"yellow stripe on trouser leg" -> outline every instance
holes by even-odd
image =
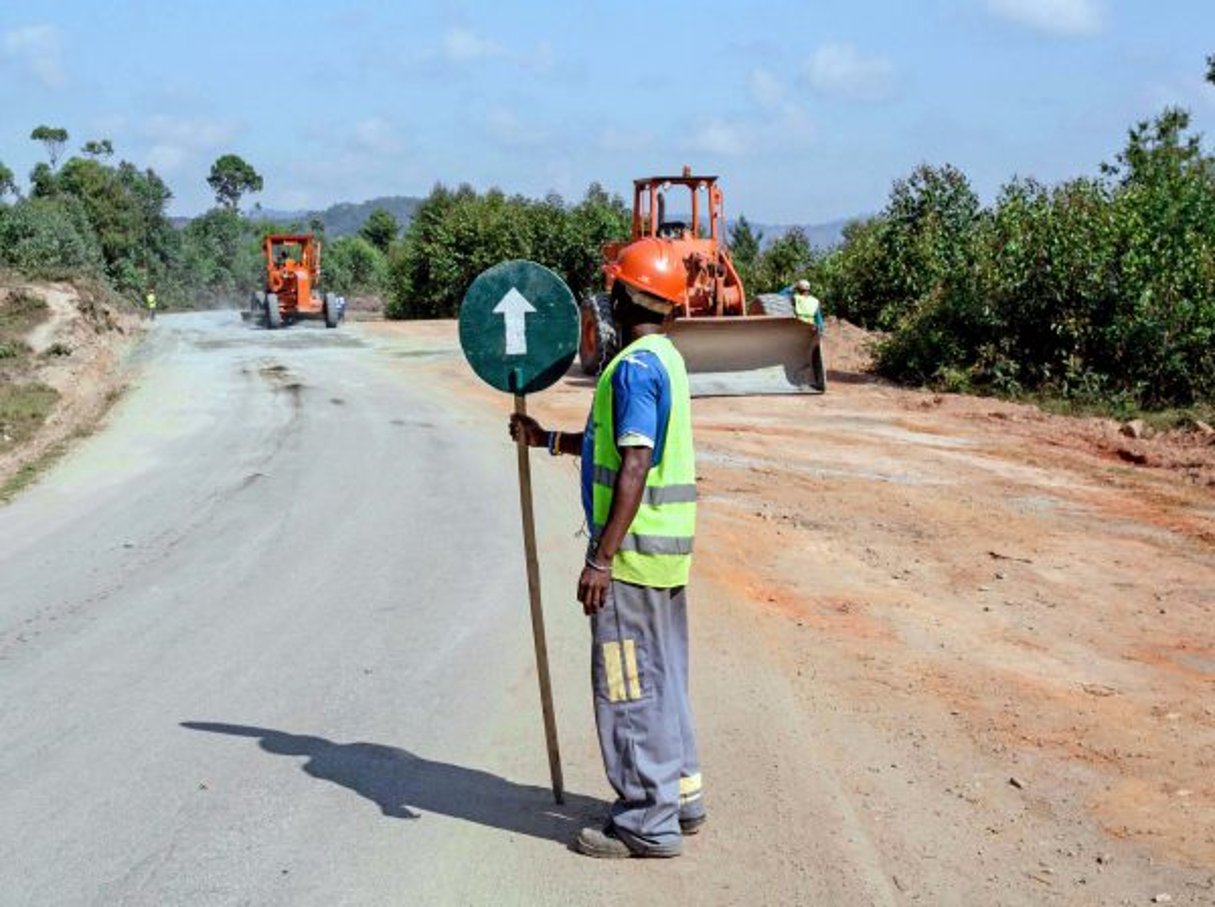
[[[689,776],[681,777],[680,782],[680,802],[684,804],[694,801],[700,797],[702,793],[702,777],[700,773]]]
[[[623,648],[625,663],[625,679],[627,683],[628,695],[631,700],[640,700],[642,695],[636,653],[635,641],[631,639],[623,640]]]
[[[609,701],[615,703],[625,699],[625,688],[621,657],[621,647],[619,642],[610,642],[602,644],[602,650],[608,697]]]

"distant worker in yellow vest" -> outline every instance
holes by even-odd
[[[157,306],[157,298],[154,287],[147,292],[145,299],[145,303],[151,319],[155,321]]]
[[[824,332],[824,322],[820,300],[811,294],[811,289],[809,281],[805,279],[799,279],[794,286],[792,297],[794,313],[801,320],[808,323],[813,322],[820,334]]]
[[[684,360],[666,335],[686,291],[687,275],[682,262],[668,254],[667,244],[655,239],[634,243],[615,265],[611,302],[623,349],[602,371],[584,432],[547,431],[529,416],[513,416],[510,434],[553,454],[581,455],[583,503],[591,538],[576,594],[591,622],[594,704],[601,752],[607,776],[617,797],[605,826],[583,828],[573,843],[577,851],[596,858],[671,857],[681,854],[683,835],[698,833],[706,818],[698,753],[688,694],[687,587],[696,521],[696,483],[689,386]]]

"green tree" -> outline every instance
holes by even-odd
[[[234,211],[238,209],[242,196],[247,193],[260,192],[263,187],[263,179],[251,165],[235,154],[225,154],[213,162],[207,182],[214,192],[218,206]]]
[[[32,198],[5,210],[0,220],[0,264],[32,277],[42,279],[78,278],[83,275],[101,275],[103,266],[101,254],[85,213],[78,201],[70,197]]]
[[[52,197],[58,192],[58,186],[56,174],[47,162],[38,162],[32,169],[29,176],[31,186],[30,193],[31,197],[38,197],[47,198]]]
[[[48,155],[51,169],[55,170],[63,149],[70,137],[66,129],[59,127],[52,127],[44,125],[40,125],[33,129],[30,135],[30,139],[42,143]]]
[[[1207,57],[1207,67],[1206,80],[1215,86],[1215,55],[1211,55]]]
[[[366,293],[378,293],[382,291],[387,273],[387,260],[381,251],[362,236],[349,236],[339,238],[326,245],[322,261],[322,285],[325,290],[343,294]]]
[[[602,243],[627,237],[628,214],[619,198],[607,195],[600,186],[592,185],[583,201],[570,209],[556,194],[539,201],[508,195],[494,188],[482,195],[463,185],[453,192],[440,184],[420,206],[402,240],[391,247],[388,266],[388,317],[450,317],[456,313],[464,290],[480,271],[507,258],[530,258],[559,272],[578,296],[602,288]]]
[[[1122,390],[1148,405],[1190,402],[1215,396],[1215,158],[1204,153],[1199,135],[1189,132],[1190,118],[1186,111],[1169,107],[1153,121],[1139,123],[1129,133],[1127,147],[1108,171],[1115,180],[1114,210],[1119,246],[1117,309],[1103,329],[1101,370]]]
[[[757,268],[763,237],[762,231],[755,231],[745,216],[740,215],[737,221],[729,230],[729,243],[732,259],[738,272],[745,291],[752,296],[771,288],[761,288],[756,284]]]
[[[214,292],[234,295],[245,294],[258,285],[261,277],[260,248],[261,230],[256,230],[234,210],[226,207],[217,207],[192,220],[182,231],[179,279],[182,283],[189,282],[195,288],[206,288]]]
[[[0,161],[0,202],[7,195],[19,196],[19,191],[14,179],[14,173]]]
[[[135,290],[163,273],[174,253],[176,238],[164,214],[171,192],[153,170],[141,171],[129,162],[122,162],[117,168],[107,165],[94,158],[74,157],[65,162],[57,177],[56,191],[79,200],[87,215],[101,249],[108,275],[120,290]]]
[[[755,269],[757,286],[749,292],[776,292],[809,275],[815,269],[816,259],[807,236],[801,227],[794,227],[773,242],[759,256]]]
[[[631,212],[619,195],[608,193],[598,182],[589,184],[581,202],[565,212],[565,228],[562,240],[564,244],[559,270],[577,297],[581,298],[603,289],[604,284],[602,248],[606,243],[624,241],[631,233]]]
[[[881,216],[849,222],[843,229],[843,243],[821,263],[818,273],[820,284],[816,291],[824,301],[829,300],[833,311],[841,317],[865,327],[875,326],[881,314],[883,300],[887,294],[885,283],[885,234],[888,224]]]
[[[98,140],[92,140],[85,142],[81,149],[82,153],[94,158],[108,158],[112,156],[114,152],[113,146],[111,140],[107,139],[102,139]]]
[[[399,234],[400,228],[396,218],[388,211],[382,208],[375,208],[359,229],[358,234],[382,253],[386,253]]]

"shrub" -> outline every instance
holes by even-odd
[[[57,197],[30,199],[0,211],[0,263],[28,276],[46,279],[60,279],[74,277],[80,274],[100,274],[104,268],[101,251],[86,214],[77,199]]]

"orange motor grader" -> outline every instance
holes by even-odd
[[[323,318],[327,327],[336,328],[342,316],[341,299],[334,293],[316,294],[313,289],[320,277],[320,259],[321,243],[311,234],[270,234],[265,237],[263,248],[266,265],[265,289],[254,293],[251,300],[251,311],[271,330],[298,320]]]
[[[695,175],[685,166],[681,175],[645,177],[635,180],[630,241],[607,243],[602,249],[606,291],[585,299],[581,305],[580,362],[585,373],[596,374],[616,351],[616,331],[611,309],[611,292],[622,255],[633,243],[657,241],[668,245],[670,256],[683,262],[687,272],[686,296],[678,306],[670,337],[685,359],[693,396],[723,396],[779,393],[824,392],[826,381],[817,327],[794,317],[787,297],[767,293],[749,301],[726,244],[723,194],[715,176]],[[684,207],[672,209],[669,197],[673,194]],[[677,220],[667,214],[673,210],[684,212]]]

